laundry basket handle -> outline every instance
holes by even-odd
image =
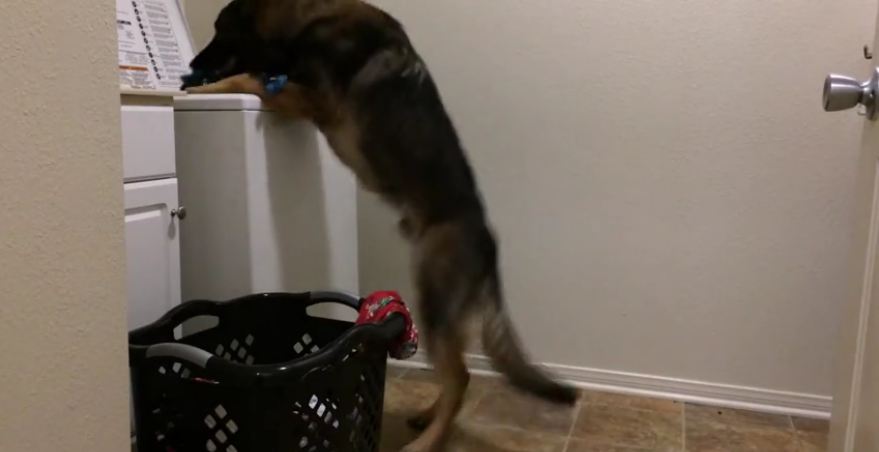
[[[162,357],[177,358],[200,367],[205,368],[209,359],[211,359],[214,355],[202,349],[188,345],[179,343],[162,343],[149,346],[146,350],[145,354],[145,358]]]
[[[355,310],[359,310],[361,305],[362,299],[354,295],[342,292],[332,291],[314,291],[309,292],[310,302],[314,304],[325,302],[336,302],[344,304]]]

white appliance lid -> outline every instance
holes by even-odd
[[[175,111],[267,111],[269,110],[256,95],[237,94],[191,94],[174,98],[174,107]]]

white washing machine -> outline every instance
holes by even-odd
[[[180,222],[182,300],[203,299],[225,300],[251,293],[283,291],[338,290],[356,293],[358,289],[357,247],[356,184],[353,174],[337,160],[316,128],[308,122],[291,121],[266,111],[257,97],[245,95],[192,95],[175,99],[176,157],[180,204],[185,207],[186,218]]]

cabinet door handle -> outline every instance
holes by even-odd
[[[181,220],[185,219],[187,215],[187,211],[185,207],[186,206],[180,206],[176,208],[171,210],[170,213],[172,218],[177,218]]]

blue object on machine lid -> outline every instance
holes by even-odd
[[[271,95],[275,95],[281,92],[286,84],[288,80],[288,76],[284,74],[272,76],[266,78],[265,83],[265,88],[267,92]]]

